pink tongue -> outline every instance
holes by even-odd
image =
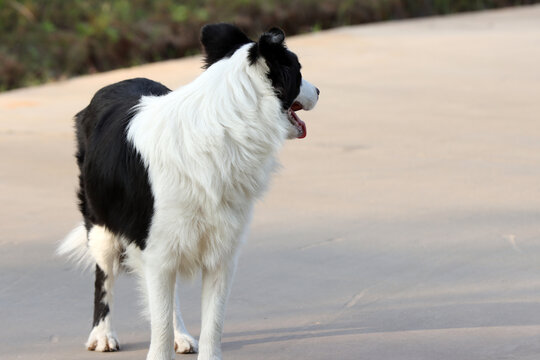
[[[291,111],[291,113],[295,120],[300,126],[302,130],[301,134],[300,134],[296,137],[300,139],[302,138],[305,138],[307,134],[307,131],[305,123],[298,117],[294,111]]]

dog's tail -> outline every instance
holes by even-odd
[[[68,234],[62,241],[56,251],[57,255],[65,257],[71,262],[84,270],[88,269],[95,264],[95,260],[91,254],[88,245],[88,233],[83,223],[81,223]]]

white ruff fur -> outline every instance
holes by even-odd
[[[154,215],[144,256],[149,263],[158,263],[170,269],[180,269],[181,275],[190,276],[202,268],[213,269],[232,260],[251,215],[253,203],[265,190],[276,161],[276,155],[288,134],[290,124],[266,76],[268,69],[263,59],[250,67],[247,58],[248,44],[230,58],[220,61],[212,66],[192,83],[162,97],[144,97],[129,127],[128,138],[140,153],[149,173],[154,199]]]

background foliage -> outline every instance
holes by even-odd
[[[289,35],[339,26],[384,20],[388,20],[535,3],[539,0],[267,0],[102,0],[0,0],[0,91],[66,77],[184,56],[199,52],[199,27],[210,22],[234,22],[252,36],[272,26],[280,26]]]

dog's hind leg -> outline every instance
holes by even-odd
[[[174,324],[174,332],[175,344],[174,346],[175,352],[180,354],[185,353],[196,353],[198,350],[198,344],[196,340],[190,335],[185,326],[182,317],[180,308],[179,289],[179,281],[177,276],[176,286],[175,293],[175,305],[173,322]]]
[[[96,261],[93,328],[86,343],[88,350],[104,352],[115,351],[119,350],[119,343],[111,323],[111,315],[113,295],[113,286],[115,278],[119,270],[121,250],[115,236],[101,226],[93,226],[88,234],[88,245],[90,252]]]

